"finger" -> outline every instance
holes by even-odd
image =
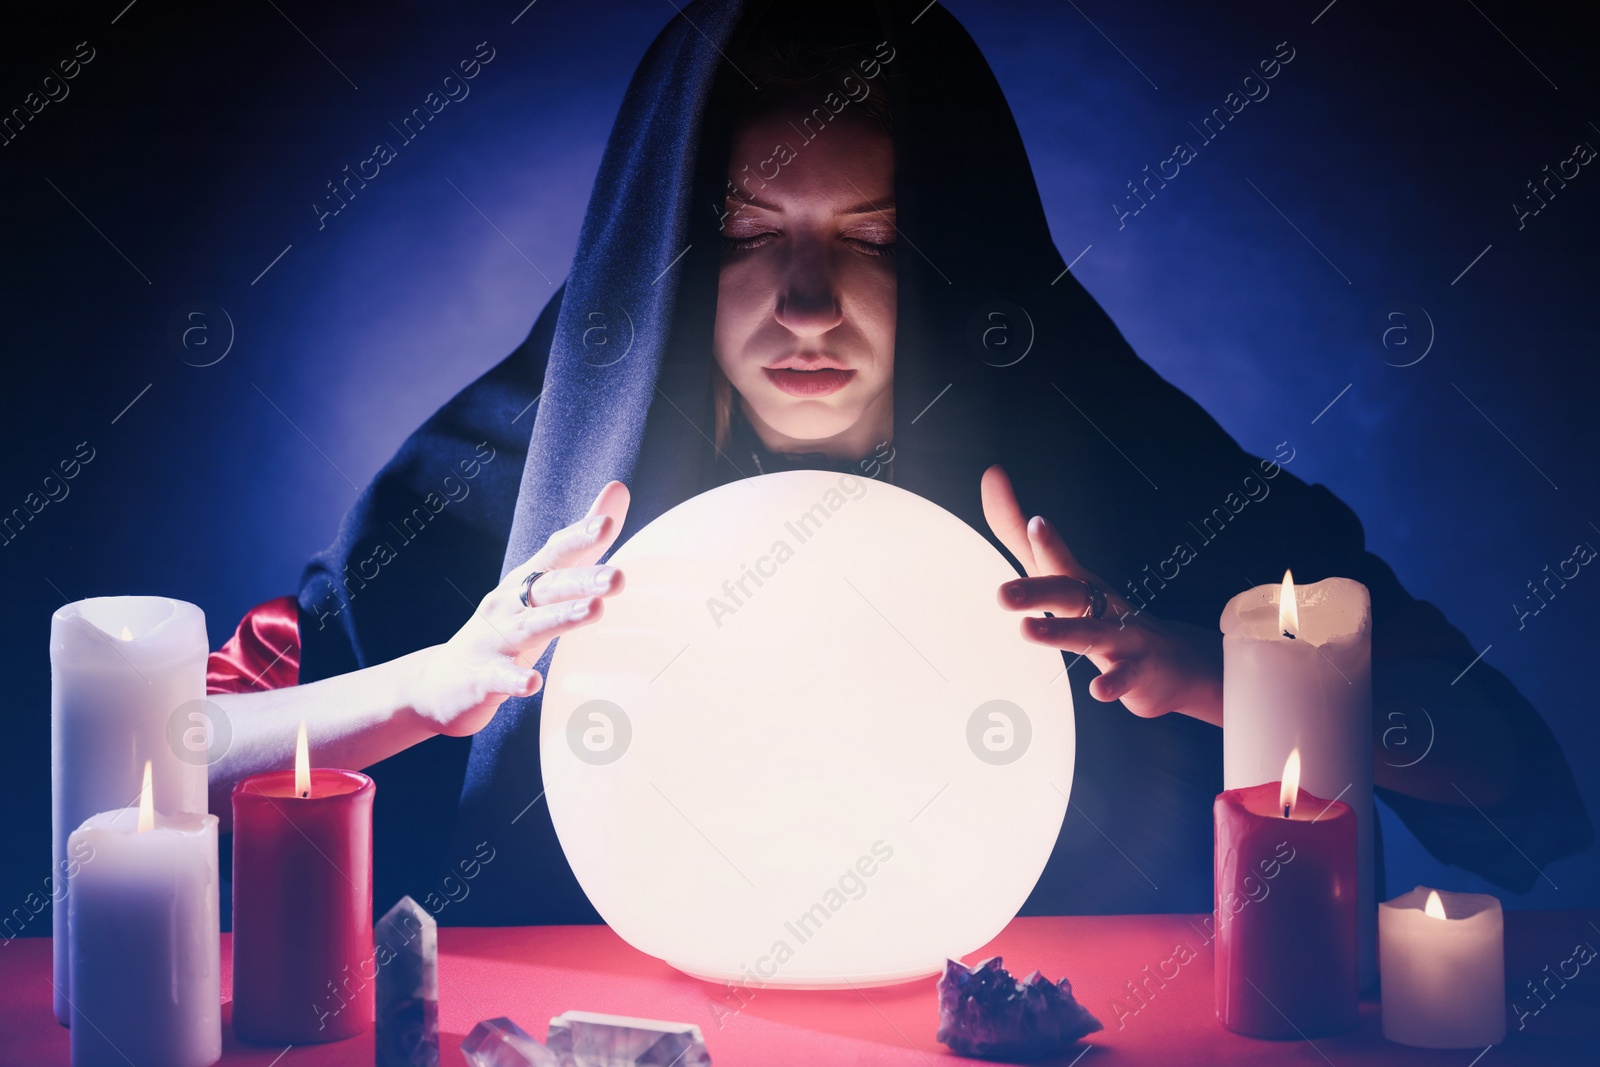
[[[563,559],[556,562],[555,566],[580,566],[595,563],[609,551],[622,531],[631,499],[631,493],[623,482],[612,480],[602,487],[586,515],[588,520],[603,516],[603,520],[598,540],[591,550],[581,550],[578,560]]]
[[[564,633],[598,620],[603,613],[603,600],[596,595],[579,599],[521,611],[505,636],[523,653],[536,649],[541,655],[545,644]]]
[[[1032,575],[1040,572],[1036,569],[1034,552],[1028,536],[1027,524],[1016,498],[1015,492],[1008,476],[999,464],[989,467],[983,474],[980,485],[982,504],[985,517],[993,533],[1021,564],[1025,573]]]
[[[621,530],[629,499],[626,487],[614,481],[602,490],[589,514],[576,522],[552,534],[545,544],[526,561],[508,574],[504,584],[517,587],[531,572],[566,567],[579,567],[593,565],[608,551]]]
[[[529,697],[538,691],[542,684],[543,678],[536,669],[517,666],[512,663],[502,661],[496,665],[488,682],[491,691],[509,697]]]
[[[1113,619],[1047,617],[1022,619],[1023,636],[1032,642],[1063,650],[1089,655],[1099,663],[1102,657],[1111,662],[1142,653],[1145,649],[1143,633],[1135,628],[1120,628]]]
[[[589,596],[608,596],[620,591],[624,584],[624,575],[618,568],[608,566],[553,569],[543,574],[529,588],[530,607],[541,607]]]
[[[1089,687],[1090,696],[1102,702],[1113,702],[1119,700],[1133,689],[1137,682],[1143,659],[1133,659],[1119,662],[1108,671],[1091,680]]]
[[[1061,575],[1046,575],[1008,581],[999,587],[998,595],[1001,606],[1010,610],[1053,611],[1076,617],[1086,614],[1092,605],[1092,596],[1088,584],[1077,578]]]
[[[513,589],[519,594],[522,581],[530,574],[539,571],[552,570],[565,566],[582,566],[594,563],[604,549],[595,549],[609,532],[607,525],[611,520],[606,516],[588,516],[551,534],[543,546],[510,572],[502,582],[502,587]],[[582,558],[592,554],[593,558]]]
[[[625,517],[631,499],[631,495],[625,484],[616,480],[609,482],[601,489],[585,516],[590,517],[600,514],[607,514],[612,516],[620,527]]]
[[[1027,522],[1026,531],[1036,559],[1045,569],[1044,573],[1068,575],[1086,581],[1094,579],[1078,562],[1055,527],[1041,516],[1035,516]]]
[[[1041,516],[1036,516],[1029,521],[1027,529],[1037,559],[1047,573],[1064,574],[1091,584],[1107,595],[1109,608],[1117,615],[1129,614],[1129,604],[1102,579],[1079,562],[1053,524]]]
[[[611,521],[603,527],[601,540],[598,546],[598,552],[585,562],[593,563],[604,557],[610,550],[623,529],[631,498],[630,492],[624,483],[613,479],[602,488],[591,505],[586,517],[606,516]]]

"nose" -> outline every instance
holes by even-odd
[[[790,261],[779,286],[775,312],[776,320],[799,337],[819,337],[841,324],[842,311],[833,274],[824,249],[815,247],[798,248]]]

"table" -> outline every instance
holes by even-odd
[[[1600,912],[1507,911],[1507,993],[1529,1012],[1520,1019],[1508,1007],[1509,1039],[1490,1050],[1424,1051],[1395,1046],[1382,1040],[1377,1002],[1363,1002],[1360,1029],[1337,1037],[1279,1042],[1252,1040],[1224,1031],[1215,1021],[1212,1003],[1212,951],[1200,916],[1020,917],[967,963],[998,953],[1018,977],[1033,969],[1072,980],[1076,995],[1106,1027],[1055,1065],[1066,1066],[1294,1063],[1341,1067],[1398,1063],[1463,1067],[1600,1062],[1600,959],[1572,970],[1575,945],[1600,946]],[[442,1063],[464,1064],[458,1045],[478,1020],[506,1015],[541,1040],[551,1017],[570,1008],[698,1023],[716,1065],[917,1067],[978,1062],[953,1056],[934,1040],[938,1011],[933,981],[839,993],[757,990],[741,1000],[724,988],[698,981],[630,948],[605,926],[440,929]],[[40,1067],[69,1063],[68,1033],[52,1017],[50,940],[44,938],[19,938],[0,946],[0,1064]],[[241,1045],[230,1034],[230,937],[223,935],[224,1064],[288,1067],[372,1063],[372,1034],[330,1045],[264,1048]],[[1178,945],[1189,945],[1196,957],[1184,965],[1170,962]]]

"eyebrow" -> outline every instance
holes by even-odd
[[[877,213],[885,213],[896,210],[892,195],[879,205],[867,200],[841,210],[839,214],[848,215]],[[782,214],[782,208],[754,197],[742,197],[729,193],[727,200]]]

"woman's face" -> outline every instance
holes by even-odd
[[[727,198],[714,341],[715,360],[742,400],[744,412],[766,445],[781,450],[816,450],[847,457],[865,454],[892,432],[892,384],[896,305],[896,278],[892,140],[877,123],[846,110],[821,127],[800,125],[807,105],[779,106],[741,125],[733,139],[729,177],[741,196]]]

